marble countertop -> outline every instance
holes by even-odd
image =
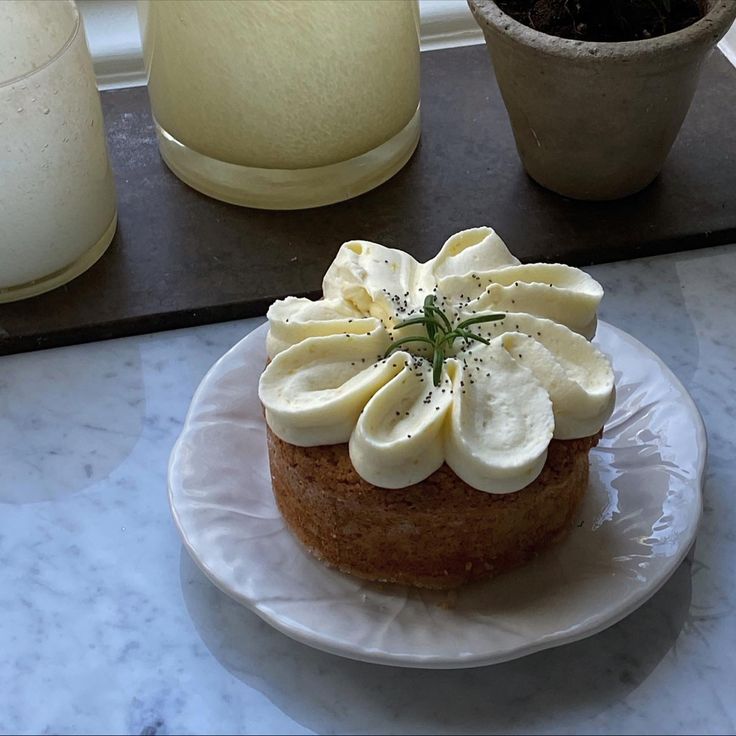
[[[644,606],[617,625],[589,639],[501,665],[466,671],[401,670],[339,659],[291,641],[224,596],[204,578],[182,549],[167,507],[166,463],[194,390],[210,364],[261,320],[256,319],[0,358],[0,732],[5,733],[522,733],[728,733],[736,731],[736,625],[736,508],[732,465],[736,456],[736,323],[732,283],[736,268],[736,245],[589,268],[607,290],[601,316],[634,335],[660,355],[689,389],[704,416],[709,437],[704,519],[695,549],[668,583]]]

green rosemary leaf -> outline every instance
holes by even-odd
[[[403,320],[399,322],[394,325],[394,329],[400,329],[409,326],[418,324],[422,324],[426,326],[436,326],[436,322],[433,318],[424,316],[418,316]]]
[[[386,358],[392,353],[396,350],[402,345],[411,342],[422,342],[427,343],[432,346],[434,346],[434,342],[429,339],[429,338],[421,336],[408,336],[394,342],[387,350],[384,355],[384,358]]]
[[[495,314],[480,315],[464,320],[457,325],[456,324],[456,329],[463,329],[474,324],[484,323],[503,319],[507,315],[497,313]]]
[[[486,345],[490,345],[490,341],[483,337],[479,335],[468,330],[456,328],[456,332],[460,333],[460,336],[467,340],[474,340],[482,343]]]
[[[443,349],[444,343],[448,343],[450,347],[451,347],[455,340],[462,336],[455,330],[450,332],[444,333],[439,343],[440,347]]]
[[[426,330],[428,337],[432,340],[434,340],[438,329],[438,325],[435,316],[431,314],[431,309],[434,305],[435,299],[434,295],[430,294],[425,297],[423,310],[425,315],[426,323]]]
[[[426,304],[424,308],[425,314],[428,313],[440,318],[442,322],[444,331],[448,332],[452,330],[452,326],[449,320],[442,310],[435,306],[429,305],[428,307]]]
[[[444,352],[438,343],[435,348],[433,359],[433,383],[435,387],[439,387],[441,383],[441,377],[444,360]]]
[[[476,341],[487,345],[491,342],[484,337],[467,329],[470,325],[490,322],[502,319],[507,315],[501,314],[490,314],[478,315],[462,321],[453,328],[450,320],[441,308],[436,306],[436,298],[432,293],[425,297],[422,308],[423,316],[418,315],[401,321],[394,325],[394,330],[415,325],[424,325],[426,336],[421,335],[407,336],[392,343],[385,353],[383,358],[386,358],[403,345],[414,342],[419,342],[431,345],[433,350],[432,359],[432,366],[433,382],[436,387],[440,387],[442,376],[442,368],[444,363],[446,346],[452,347],[454,341],[460,338],[467,342]]]

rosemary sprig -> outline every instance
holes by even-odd
[[[386,358],[401,346],[411,342],[422,342],[430,345],[433,350],[432,362],[433,368],[433,382],[436,387],[441,384],[441,373],[446,351],[451,348],[455,340],[462,339],[468,342],[475,340],[484,344],[490,344],[487,339],[468,329],[472,325],[496,321],[504,318],[506,314],[500,313],[480,315],[462,321],[453,327],[447,316],[436,304],[434,295],[426,295],[422,309],[423,315],[412,317],[397,323],[393,329],[400,329],[414,325],[423,325],[427,335],[408,336],[395,341],[388,349],[383,357]]]

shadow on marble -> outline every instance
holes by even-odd
[[[18,504],[58,500],[88,488],[106,477],[128,457],[142,432],[145,418],[145,388],[138,340],[117,340],[86,345],[83,361],[77,347],[64,348],[3,357],[0,375],[0,503]]]
[[[287,638],[211,585],[182,548],[180,567],[184,603],[203,642],[221,665],[247,685],[260,691],[283,712],[306,728],[319,732],[386,733],[389,723],[393,732],[481,732],[540,729],[548,722],[561,729],[597,715],[623,699],[643,682],[673,647],[688,618],[691,601],[691,554],[653,599],[618,624],[586,640],[494,666],[463,670],[414,670],[366,664],[323,653]]]
[[[584,269],[603,285],[605,293],[599,313],[600,318],[627,332],[643,343],[663,360],[688,390],[692,387],[693,378],[701,363],[701,338],[699,334],[698,314],[691,314],[683,303],[685,291],[694,288],[707,290],[708,286],[697,278],[695,285],[689,273],[684,273],[679,261],[698,260],[697,256],[677,255],[642,259],[633,261],[639,268],[631,270],[631,261],[614,262]],[[615,368],[615,355],[611,357]],[[629,255],[622,253],[622,259]]]

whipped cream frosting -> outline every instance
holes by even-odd
[[[520,264],[490,227],[463,230],[450,238],[432,260],[421,264],[406,253],[363,240],[344,243],[323,279],[323,299],[316,301],[292,297],[275,302],[269,310],[268,362],[258,389],[269,427],[279,438],[301,447],[348,442],[351,460],[358,475],[382,488],[400,488],[422,481],[446,462],[465,483],[489,493],[512,493],[531,483],[543,469],[550,440],[590,436],[600,430],[612,411],[615,396],[613,373],[608,359],[589,341],[595,333],[597,307],[604,293],[600,285],[583,271],[560,264]],[[434,385],[430,349],[418,342],[384,356],[394,340],[424,333],[421,325],[395,330],[397,322],[420,314],[426,295],[431,294],[452,323],[487,313],[504,313],[502,320],[474,325],[472,329],[489,343],[457,340],[444,359],[439,386]]]

